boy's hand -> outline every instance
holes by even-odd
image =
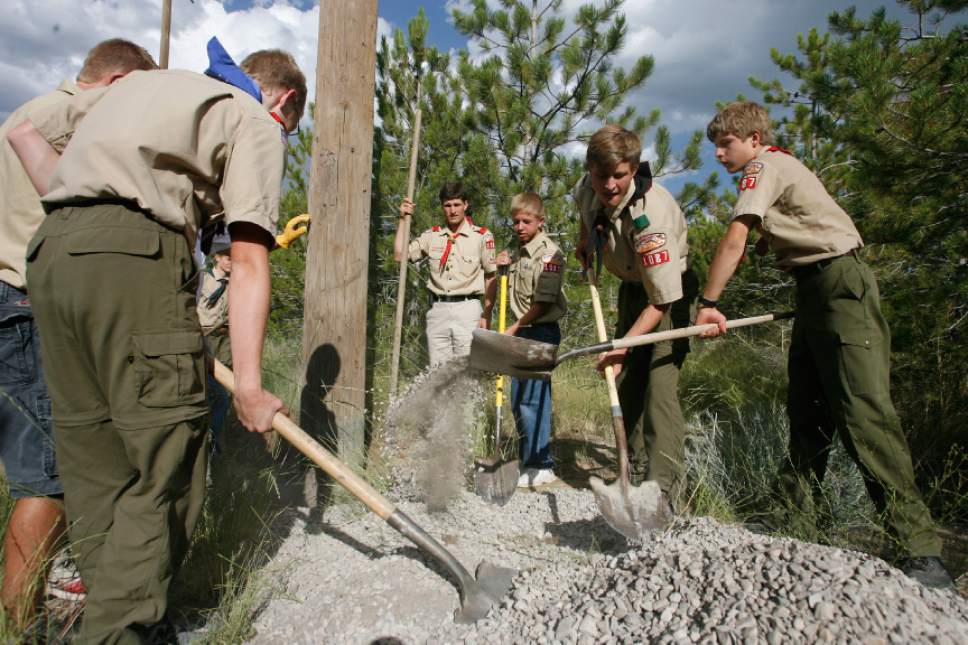
[[[507,266],[511,264],[511,260],[509,251],[503,249],[497,256],[495,261],[497,265],[502,266]]]
[[[407,198],[404,198],[399,208],[400,216],[401,220],[402,219],[407,216],[412,216],[415,210],[415,206],[414,202]]]
[[[628,350],[627,348],[616,349],[600,354],[596,367],[598,371],[603,373],[606,367],[610,365],[613,367],[613,371],[616,378],[620,373],[623,366],[623,362]]]
[[[489,329],[489,326],[490,322],[488,317],[486,317],[482,316],[479,320],[478,324],[478,328],[483,329]]]
[[[236,392],[234,403],[238,420],[249,432],[264,433],[271,430],[272,420],[275,414],[280,411],[286,412],[282,401],[271,393],[263,389],[255,390],[240,390]]]
[[[575,257],[580,263],[583,270],[588,268],[587,241],[581,238],[576,244],[575,253]]]
[[[718,327],[702,333],[701,332],[700,337],[707,338],[718,336],[720,333],[725,334],[727,330],[726,327],[726,318],[718,309],[709,307],[704,307],[699,309],[695,324],[700,325],[715,323]]]
[[[515,336],[519,328],[518,322],[514,322],[511,326],[507,327],[504,333],[511,336]]]

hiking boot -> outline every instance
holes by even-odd
[[[62,557],[56,561],[48,578],[46,589],[46,595],[74,602],[78,602],[84,600],[86,596],[86,588],[73,561],[66,557]]]
[[[902,564],[901,569],[907,576],[917,581],[926,587],[940,589],[950,589],[954,587],[953,580],[940,558],[936,556],[920,556],[906,559]]]

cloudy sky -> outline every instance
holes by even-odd
[[[864,17],[878,6],[886,6],[891,15],[906,19],[906,13],[891,0],[626,0],[624,9],[630,27],[626,46],[617,63],[629,63],[645,53],[655,57],[655,72],[630,101],[643,113],[655,107],[662,109],[664,122],[674,134],[673,144],[681,144],[692,130],[705,127],[717,101],[731,98],[741,91],[755,97],[746,79],[751,75],[766,79],[778,76],[768,54],[772,47],[788,53],[796,49],[796,36],[814,27],[825,29],[828,13],[854,5]],[[121,36],[139,43],[158,56],[162,0],[4,0],[4,10],[0,15],[0,119],[29,98],[54,88],[62,79],[75,76],[88,49],[103,39]],[[170,66],[201,71],[206,67],[205,42],[216,34],[236,60],[257,49],[277,46],[291,51],[309,77],[312,97],[319,15],[317,3],[309,0],[174,0]],[[431,24],[429,40],[444,51],[459,48],[467,43],[450,25],[451,8],[468,6],[468,0],[384,0],[379,3],[378,38],[405,24],[423,5]],[[564,0],[561,13],[569,15],[588,0]],[[665,182],[674,189],[684,180],[680,178]]]

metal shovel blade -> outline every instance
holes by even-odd
[[[641,541],[648,531],[665,527],[673,518],[670,512],[668,503],[657,482],[648,480],[639,486],[624,485],[620,479],[609,485],[596,477],[591,477],[589,483],[601,513],[611,527],[630,540]]]
[[[462,587],[461,608],[456,611],[454,616],[455,622],[467,624],[475,622],[487,615],[492,607],[500,604],[509,591],[517,570],[498,566],[482,560],[476,569],[474,583]]]
[[[476,493],[485,500],[503,506],[515,492],[519,475],[519,460],[505,461],[498,459],[489,459],[487,460],[476,460],[474,474]]]
[[[549,380],[551,376],[551,370],[555,367],[558,345],[521,338],[485,329],[475,329],[473,333],[469,362],[471,368],[483,371],[509,375],[519,378]]]

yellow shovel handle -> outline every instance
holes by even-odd
[[[501,272],[500,279],[499,313],[498,320],[498,329],[499,333],[504,333],[506,329],[507,295],[508,276],[506,270]],[[503,375],[498,375],[496,381],[496,405],[498,409],[503,405]]]

